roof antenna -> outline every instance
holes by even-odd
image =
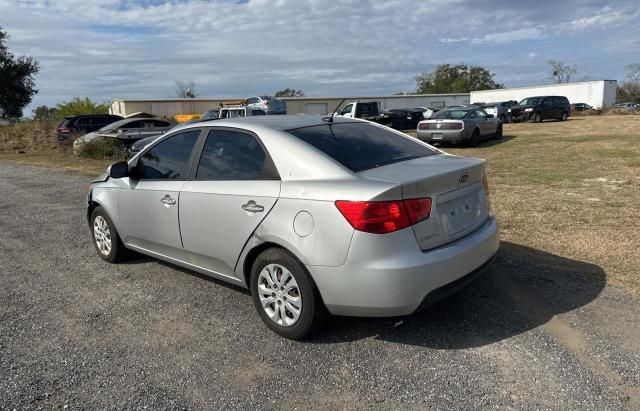
[[[333,118],[336,113],[337,113],[341,106],[346,100],[346,98],[344,98],[337,106],[333,113],[328,117],[323,118],[323,120],[333,123]]]

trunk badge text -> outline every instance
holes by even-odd
[[[462,175],[459,178],[459,182],[462,183],[466,182],[467,181],[469,176],[466,173]]]

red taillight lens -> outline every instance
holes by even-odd
[[[431,208],[431,198],[420,198],[418,199],[411,199],[403,201],[411,224],[412,225],[426,219],[430,216]]]
[[[485,192],[486,195],[489,195],[489,189],[488,180],[486,175],[487,174],[483,175],[482,182],[483,188]]]
[[[390,233],[410,226],[429,217],[431,209],[431,198],[424,198],[418,199],[378,202],[336,201],[336,206],[350,224],[357,230],[370,233],[379,234]]]
[[[63,127],[65,128],[59,128],[60,132],[65,133],[67,133],[71,131],[71,129],[69,128]]]

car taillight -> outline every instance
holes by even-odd
[[[60,132],[64,133],[68,133],[71,132],[71,129],[66,127],[62,128],[59,128]]]
[[[411,226],[421,221],[426,219],[430,216],[431,208],[431,198],[420,198],[416,199],[403,200],[403,202],[407,211]]]
[[[484,191],[486,195],[489,195],[489,189],[488,180],[486,174],[484,174],[482,179],[482,183]]]
[[[428,124],[426,123],[419,123],[418,125],[418,129],[420,130],[424,130],[428,129]]]
[[[356,230],[376,234],[384,234],[393,232],[410,226],[429,217],[431,209],[431,199],[428,198],[403,200],[367,202],[359,201],[336,201],[336,206],[346,219]]]

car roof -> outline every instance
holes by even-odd
[[[108,117],[121,118],[122,120],[122,117],[118,115],[108,114],[83,114],[81,115],[65,116],[64,119],[70,119],[82,117]]]
[[[197,123],[189,124],[186,128],[190,126],[193,127],[214,126],[225,127],[242,126],[247,127],[256,126],[284,131],[294,129],[319,125],[324,125],[331,124],[326,120],[322,120],[330,116],[312,115],[268,115],[264,116],[253,116],[228,119],[215,119],[205,120]],[[355,119],[347,119],[337,116],[333,116],[333,124],[346,123],[367,123],[366,121]]]

